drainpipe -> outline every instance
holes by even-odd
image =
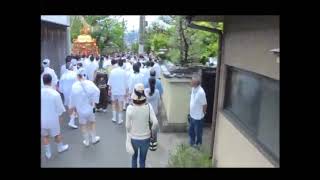
[[[200,30],[211,32],[218,34],[218,54],[216,72],[215,84],[214,101],[213,108],[212,127],[212,140],[210,146],[210,156],[212,159],[214,146],[215,134],[216,122],[218,105],[218,101],[219,83],[220,76],[221,62],[221,57],[222,35],[223,35],[222,31],[218,29],[201,26],[191,23],[191,19],[189,19],[189,22],[188,27],[189,27]]]

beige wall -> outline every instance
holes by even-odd
[[[234,127],[226,117],[222,113],[218,113],[218,119],[216,126],[216,133],[215,148],[216,146],[215,153],[215,157],[217,157],[216,167],[274,167],[263,155],[263,154],[254,147],[248,140],[245,136],[239,132],[239,130]]]
[[[250,142],[247,139],[222,113],[226,78],[226,65],[230,65],[242,69],[253,72],[275,79],[280,80],[279,71],[279,65],[276,61],[276,56],[269,51],[270,49],[279,48],[279,17],[275,16],[226,16],[225,18],[223,43],[221,64],[222,62],[219,90],[218,111],[215,138],[214,151],[213,158],[217,161],[217,167],[246,167],[250,166],[257,167],[272,167],[272,165],[262,153]]]
[[[269,51],[275,48],[279,48],[279,16],[226,16],[225,21],[225,32],[224,36],[225,46],[224,48],[228,51],[224,55],[225,60],[225,64],[231,65],[267,76],[274,79],[279,79],[279,63],[276,62],[276,56]]]
[[[184,78],[179,79],[175,78],[169,79],[162,76],[161,81],[163,85],[164,92],[163,97],[163,104],[166,111],[166,112],[168,123],[187,123],[187,116],[189,112],[189,106],[191,90],[191,86],[190,85],[191,79],[182,79]]]

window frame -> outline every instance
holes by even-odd
[[[230,110],[226,108],[226,102],[229,97],[226,97],[230,94],[226,91],[228,91],[229,85],[230,72],[233,70],[237,71],[241,73],[244,73],[259,79],[260,80],[267,78],[268,79],[278,81],[269,77],[253,72],[248,71],[243,69],[228,65],[226,65],[225,68],[225,77],[224,92],[224,96],[222,104],[222,113],[235,127],[235,128],[239,130],[241,134],[243,134],[245,138],[247,138],[251,144],[261,152],[274,166],[279,167],[280,159],[280,146],[279,149],[279,157],[275,157],[277,156],[270,150],[260,141],[258,139],[256,133],[251,130],[239,117]],[[279,132],[280,130],[280,123],[279,125]],[[280,85],[280,80],[279,82],[279,87]],[[279,119],[279,124],[280,122],[280,117]],[[280,135],[279,133],[279,137],[280,139]],[[280,144],[280,140],[279,138],[279,142]],[[260,121],[257,122],[260,123]]]

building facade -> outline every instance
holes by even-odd
[[[50,59],[50,67],[54,69],[57,75],[60,77],[60,69],[61,65],[65,63],[65,58],[70,52],[70,43],[71,45],[70,36],[70,32],[69,28],[70,24],[70,16],[41,16],[41,61],[46,58]]]
[[[213,160],[216,167],[279,167],[280,161],[279,127],[280,121],[279,113],[280,109],[279,105],[280,89],[280,73],[279,69],[280,65],[279,54],[275,54],[272,50],[279,49],[280,44],[279,37],[279,16],[232,16],[206,17],[196,16],[194,19],[205,21],[224,22],[224,27],[221,42],[221,49],[219,81],[219,85],[217,103],[217,109],[215,119],[213,141]]]

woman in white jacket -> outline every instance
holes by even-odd
[[[144,168],[147,154],[149,148],[150,140],[151,133],[149,123],[152,124],[151,130],[156,130],[158,125],[158,121],[152,107],[149,103],[146,103],[146,97],[144,93],[144,87],[142,83],[135,84],[134,90],[131,96],[132,100],[133,100],[133,104],[128,106],[126,114],[126,128],[128,133],[131,140],[132,146],[134,150],[134,153],[132,157],[132,167],[135,168],[137,167],[137,158],[139,152],[139,164],[140,168]]]

